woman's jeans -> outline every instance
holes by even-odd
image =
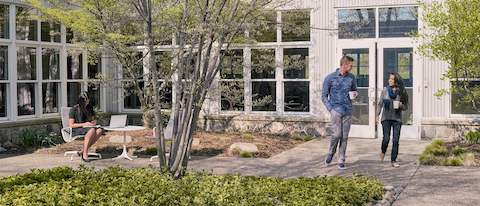
[[[383,134],[383,139],[381,149],[383,154],[385,154],[387,150],[390,139],[390,135],[393,127],[393,146],[391,154],[391,160],[392,162],[396,161],[398,153],[399,147],[400,130],[401,130],[402,123],[398,121],[390,120],[384,120],[383,122],[382,120]]]

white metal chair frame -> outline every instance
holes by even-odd
[[[72,136],[72,128],[68,126],[69,113],[71,108],[69,107],[62,107],[61,112],[62,124],[63,128],[61,130],[62,137],[65,142],[71,142],[76,139],[80,138],[85,136],[83,135]],[[78,151],[65,151],[64,156],[70,155],[70,160],[73,160],[73,156],[77,156],[78,155]],[[91,156],[96,156],[100,159],[102,159],[102,157],[100,153],[89,152],[88,155]]]

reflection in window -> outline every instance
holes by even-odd
[[[67,78],[70,79],[82,79],[83,77],[83,54],[79,53],[69,54],[67,57]]]
[[[413,83],[412,68],[413,70],[413,55],[412,48],[384,48],[384,85],[388,85],[388,78],[389,78],[388,74],[391,72],[397,72],[402,78],[406,87],[412,87]]]
[[[352,68],[352,72],[355,76],[357,81],[357,87],[368,87],[369,83],[369,53],[368,49],[344,49],[343,51],[343,55],[349,56],[353,58],[354,60]]]
[[[36,48],[30,47],[18,47],[17,50],[17,72],[18,80],[35,80],[36,78]]]
[[[244,82],[242,81],[222,81],[221,83],[220,81],[221,97],[221,110],[224,111],[243,111],[244,109]]]
[[[480,99],[473,96],[476,93],[480,93],[480,81],[476,80],[477,81],[459,82],[451,82],[452,86],[453,86],[452,90],[451,101],[451,114],[480,114]]]
[[[251,37],[253,37],[256,41],[261,42],[275,42],[277,41],[276,20],[276,11],[264,11],[263,15],[258,16],[258,24],[252,26],[252,27],[249,32]]]
[[[252,63],[251,68],[251,78],[254,79],[274,79],[275,77],[275,49],[252,49],[251,52],[251,59]]]
[[[156,66],[159,70],[157,71],[160,71],[159,77],[160,79],[164,79],[167,75],[171,75],[172,71],[171,67],[172,61],[172,52],[168,51],[156,51],[155,54]]]
[[[58,49],[44,48],[42,50],[42,78],[45,79],[59,79],[60,77],[60,53]]]
[[[372,9],[347,9],[338,11],[338,27],[339,31],[338,38],[341,39],[367,38],[375,38],[375,11],[372,7]]]
[[[0,80],[7,80],[8,78],[8,46],[0,46]]]
[[[220,66],[220,75],[222,79],[242,79],[243,77],[243,50],[229,50],[224,56],[222,62]]]
[[[33,83],[19,83],[17,87],[17,92],[18,110],[18,114],[19,116],[26,115],[34,115],[35,113],[35,84]]]
[[[252,82],[252,111],[276,111],[276,82],[272,81],[268,82]]]
[[[7,39],[9,38],[9,5],[0,5],[0,38]]]
[[[6,117],[7,115],[7,84],[4,83],[0,83],[0,117]]]
[[[293,112],[309,112],[309,82],[303,81],[297,81],[293,82],[284,82],[284,92],[285,90],[284,96],[285,94],[284,103],[284,110],[288,112],[288,111]]]
[[[95,108],[100,108],[100,94],[101,88],[99,84],[93,84],[91,83],[88,85],[87,94],[90,101],[90,104]]]
[[[140,109],[141,107],[141,103],[139,98],[137,95],[137,91],[135,88],[133,83],[131,83],[125,82],[124,89],[124,108],[127,109]],[[144,86],[144,82],[139,82],[139,87],[143,88]]]
[[[171,109],[172,107],[172,88],[171,84],[168,84],[168,82],[164,89],[160,91],[159,96],[160,94],[161,104],[161,108],[164,109]]]
[[[60,101],[59,95],[60,89],[59,87],[60,83],[54,82],[51,82],[47,83],[43,83],[42,86],[43,107],[43,113],[58,113],[59,111],[59,99]]]
[[[97,57],[88,62],[87,70],[88,72],[88,78],[90,79],[94,79],[98,77],[99,73],[101,73],[101,66],[102,62],[101,55],[97,55]]]
[[[310,11],[288,11],[282,13],[282,42],[299,41],[310,41]]]
[[[396,8],[379,8],[379,37],[408,37],[410,33],[418,31],[418,18],[417,7],[400,7]]]
[[[17,8],[16,21],[16,39],[19,40],[24,40],[37,41],[37,21],[32,19],[31,14],[30,15],[31,9],[30,8],[20,7],[15,7]]]
[[[76,105],[77,103],[78,98],[81,94],[82,90],[81,83],[77,82],[68,82],[67,85],[67,103],[68,107],[70,107]]]
[[[66,30],[66,43],[73,43],[73,40],[74,36],[73,31],[72,29],[67,27]]]
[[[41,41],[48,42],[60,42],[61,40],[61,28],[60,24],[56,23],[46,22],[41,22]]]
[[[144,59],[143,53],[136,53],[135,55],[130,57],[133,60],[129,62],[134,62],[134,64],[129,67],[123,67],[122,71],[123,73],[123,78],[126,79],[142,79],[143,77],[143,57]]]
[[[309,71],[308,72],[309,65],[308,60],[309,52],[307,48],[293,48],[289,49],[284,49],[284,78],[289,79],[308,79],[308,75]]]

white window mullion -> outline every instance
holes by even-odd
[[[36,49],[36,81],[34,89],[35,91],[35,115],[36,117],[40,117],[43,113],[43,109],[42,84],[42,52],[41,48],[37,46]]]
[[[10,32],[9,30],[10,39],[12,42],[8,49],[8,77],[10,84],[8,88],[7,97],[7,117],[11,120],[15,121],[17,118],[17,84],[16,61],[17,60],[16,53],[16,31],[15,33],[16,27],[16,17],[15,19],[16,12],[16,8],[13,4],[9,6],[9,13],[10,19],[9,24]]]
[[[67,99],[68,92],[67,91],[67,69],[68,71],[67,64],[67,49],[66,45],[62,45],[61,49],[60,50],[60,88],[60,103],[61,107],[66,107],[68,106]]]
[[[243,53],[244,63],[244,68],[243,72],[244,80],[244,109],[246,113],[250,113],[252,110],[252,97],[251,68],[251,48],[246,47],[248,48],[245,48]]]
[[[276,67],[275,71],[276,89],[276,101],[276,110],[279,114],[283,114],[284,110],[283,104],[284,106],[283,85],[283,49],[280,47],[276,47],[275,50],[275,62]]]

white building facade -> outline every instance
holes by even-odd
[[[320,97],[324,78],[338,67],[340,57],[345,54],[355,58],[353,72],[356,76],[360,95],[354,104],[354,123],[350,133],[352,137],[374,138],[381,134],[381,127],[375,125],[376,102],[390,72],[397,72],[403,77],[410,97],[409,110],[405,112],[401,138],[417,139],[424,138],[450,138],[461,134],[463,127],[472,128],[479,125],[480,113],[467,105],[459,105],[454,95],[434,96],[436,90],[449,88],[450,82],[440,79],[448,66],[442,62],[431,60],[421,56],[416,51],[417,44],[408,34],[420,30],[424,27],[418,17],[421,13],[416,0],[301,0],[270,13],[267,17],[278,23],[263,30],[255,45],[236,47],[230,59],[230,63],[219,75],[205,104],[201,126],[208,130],[229,130],[286,133],[304,131],[309,134],[326,135],[329,117]],[[140,113],[140,107],[138,99],[121,88],[97,83],[94,77],[99,73],[114,79],[122,79],[122,68],[104,54],[97,63],[86,63],[86,53],[70,44],[71,34],[63,25],[22,18],[21,14],[28,9],[20,1],[0,1],[0,129],[24,125],[59,122],[60,107],[73,105],[81,92],[87,92],[99,110],[109,113]],[[240,100],[231,100],[218,89],[235,83],[235,90],[244,95]],[[176,94],[168,90],[164,98],[165,110],[169,109]],[[266,98],[271,100],[262,103]]]

